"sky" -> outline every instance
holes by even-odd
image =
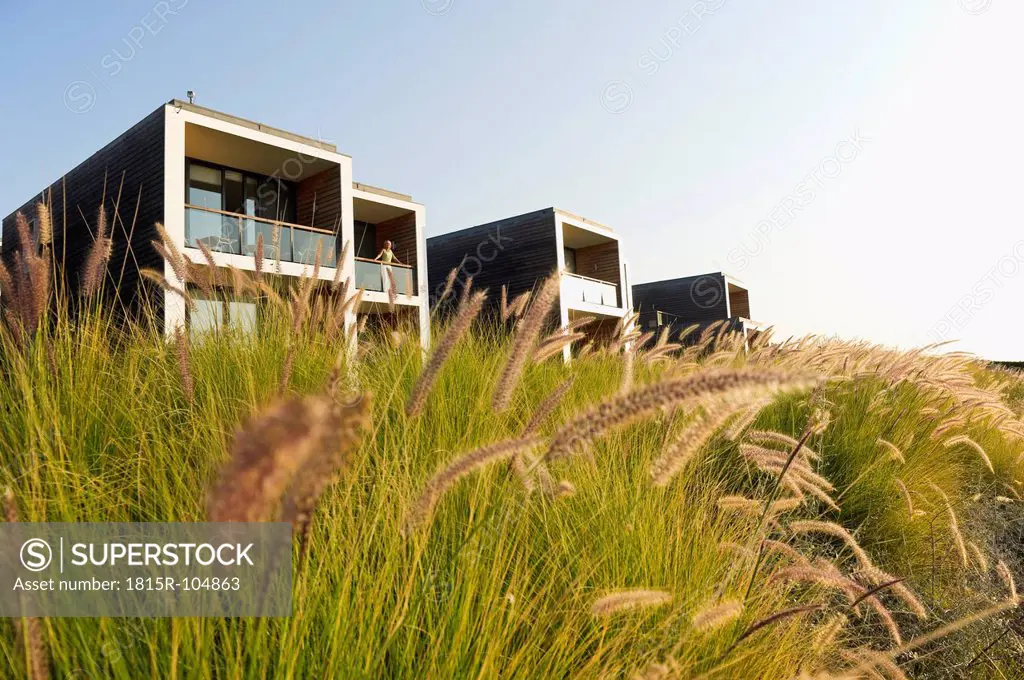
[[[1022,90],[1024,4],[1013,0],[860,0],[731,0],[615,2],[604,0],[405,0],[296,2],[167,0],[120,0],[96,3],[0,0],[0,79],[6,99],[0,111],[0,214],[8,213],[159,105],[192,89],[199,104],[334,143],[353,158],[355,180],[411,194],[426,206],[429,236],[553,205],[608,225],[621,234],[635,283],[714,271],[728,272],[750,289],[751,315],[784,336],[812,333],[857,338],[906,348],[943,340],[991,359],[1024,360],[1024,98]]]

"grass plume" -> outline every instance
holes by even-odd
[[[406,523],[407,533],[411,533],[428,519],[440,497],[460,479],[474,471],[494,462],[510,458],[522,452],[527,452],[537,447],[541,441],[538,436],[527,436],[503,441],[476,449],[460,457],[439,471],[429,480],[424,489],[412,504]]]
[[[662,606],[672,601],[672,594],[665,591],[640,589],[620,591],[607,594],[601,597],[594,602],[591,608],[592,615],[596,617],[603,617],[629,610]]]
[[[743,614],[743,604],[737,600],[730,600],[716,605],[707,605],[694,614],[691,621],[693,628],[700,632],[706,632],[726,625]]]
[[[629,393],[606,400],[573,419],[556,434],[546,456],[550,461],[568,457],[586,447],[598,437],[611,430],[650,416],[661,409],[680,406],[699,397],[705,398],[728,394],[744,397],[751,393],[759,396],[780,390],[805,388],[814,382],[799,374],[765,370],[718,370],[641,387]]]
[[[486,293],[478,290],[460,308],[445,334],[436,344],[408,399],[406,412],[409,417],[419,416],[440,370],[458,343],[469,330],[473,321],[479,314],[486,298]]]
[[[334,399],[324,396],[298,396],[274,404],[252,418],[236,433],[230,456],[209,496],[207,517],[213,522],[253,522],[266,521],[274,516],[285,492],[293,482],[294,475],[311,461],[314,456],[343,449],[349,432],[341,426],[347,419],[339,414]]]
[[[556,273],[546,279],[542,284],[530,307],[523,317],[515,336],[511,351],[495,387],[493,395],[493,409],[499,413],[503,412],[508,408],[513,393],[530,353],[536,345],[544,322],[556,301],[560,290],[561,276]]]

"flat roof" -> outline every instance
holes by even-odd
[[[743,290],[748,290],[746,284],[732,276],[727,272],[717,271],[671,278],[634,284],[634,286],[641,286],[660,283],[673,282],[677,282],[707,277],[719,277],[731,284]]]
[[[610,227],[601,223],[586,218],[574,213],[553,206],[552,210],[565,216],[580,222],[614,233],[614,230]]]
[[[382,188],[357,182],[353,182],[353,187],[354,189],[363,191],[410,202],[414,202],[411,195],[405,194]]]
[[[293,141],[316,147],[334,153],[339,153],[335,144],[294,133],[202,106],[177,99],[172,99],[167,104],[175,107],[242,126]],[[343,153],[339,155],[351,157]]]

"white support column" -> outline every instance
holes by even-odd
[[[560,324],[563,328],[569,325],[569,312],[567,303],[562,288],[564,284],[564,278],[561,274],[565,271],[564,226],[562,220],[556,211],[554,215],[554,220],[556,235],[556,256],[557,268],[560,279],[560,286],[558,300],[559,304]],[[562,349],[563,361],[567,364],[572,360],[571,346],[567,346]]]
[[[427,258],[425,232],[426,226],[425,207],[421,205],[415,209],[415,231],[417,243],[417,260],[416,264],[417,276],[417,292],[419,299],[418,312],[420,339],[421,347],[425,353],[430,349],[431,337],[429,302],[428,292],[429,288],[427,273]]]
[[[174,107],[164,106],[165,121],[164,130],[165,143],[164,148],[163,223],[170,239],[180,248],[185,243],[185,120],[175,115]],[[171,337],[179,327],[184,329],[186,325],[186,305],[181,296],[164,290],[164,329],[165,337]],[[170,263],[164,262],[164,276],[168,281],[177,282],[176,275]]]

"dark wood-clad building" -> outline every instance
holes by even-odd
[[[435,304],[451,271],[457,269],[456,296],[471,276],[474,288],[489,289],[488,305],[492,311],[500,304],[501,288],[505,287],[510,300],[523,293],[534,289],[544,278],[559,270],[562,278],[558,309],[559,321],[564,325],[582,316],[594,316],[598,321],[583,329],[596,339],[616,324],[632,307],[628,267],[622,256],[620,237],[608,227],[556,208],[548,208],[444,234],[427,239],[429,278],[431,282],[431,306]]]
[[[256,239],[262,234],[268,271],[279,277],[311,275],[316,254],[320,253],[319,277],[329,282],[338,271],[364,291],[359,307],[346,323],[351,329],[363,314],[372,322],[388,323],[384,317],[407,320],[416,325],[424,348],[429,344],[424,207],[409,196],[352,182],[352,158],[338,152],[334,145],[174,99],[155,111],[3,219],[2,258],[11,267],[18,242],[14,215],[21,211],[37,229],[36,204],[49,204],[54,217],[53,252],[61,269],[61,279],[73,295],[78,291],[86,257],[93,244],[99,207],[105,208],[114,249],[108,265],[107,289],[129,308],[151,307],[165,333],[183,325],[195,330],[225,324],[247,327],[259,322],[254,302],[234,300],[226,317],[220,300],[205,300],[200,291],[194,291],[195,309],[187,310],[181,298],[141,279],[140,270],[154,269],[174,281],[174,272],[151,244],[160,239],[156,224],[163,224],[169,238],[196,269],[209,267],[199,245],[209,248],[217,268],[231,266],[244,271],[254,271]],[[373,259],[388,240],[397,259],[385,266]],[[395,300],[388,294],[394,279]]]
[[[738,280],[722,272],[718,272],[633,285],[633,301],[639,316],[639,323],[643,331],[657,331],[667,326],[680,330],[697,323],[698,332],[716,322],[727,322],[736,330],[746,334],[764,329],[763,325],[752,320],[748,288]]]

